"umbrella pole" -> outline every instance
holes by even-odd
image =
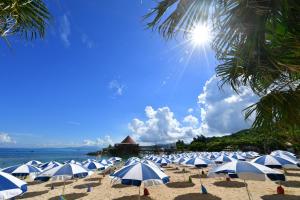
[[[245,180],[244,181],[247,193],[249,200],[252,200],[252,197],[247,184]]]
[[[200,169],[198,169],[198,171],[200,183],[202,186],[202,181],[200,173]]]
[[[139,188],[139,193],[138,200],[140,200],[140,185]]]

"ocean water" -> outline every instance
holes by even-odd
[[[73,148],[0,148],[0,168],[8,167],[8,166],[25,163],[31,160],[37,160],[43,162],[47,162],[53,160],[60,162],[73,159],[80,162],[89,158],[94,158],[95,160],[95,157],[87,156],[86,153],[94,151],[98,149]]]

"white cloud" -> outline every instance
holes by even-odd
[[[110,136],[108,135],[107,135],[103,138],[98,138],[95,140],[85,139],[83,142],[85,146],[96,146],[105,147],[109,145],[113,145],[113,142]]]
[[[228,85],[224,85],[221,91],[218,87],[219,80],[216,76],[212,76],[206,83],[203,89],[203,91],[198,97],[198,102],[201,108],[201,118],[202,122],[200,128],[203,133],[208,136],[215,135],[222,135],[232,133],[238,131],[242,129],[249,128],[252,123],[253,117],[248,121],[244,121],[244,116],[243,109],[256,102],[257,102],[258,98],[252,91],[249,87],[240,87],[239,95]]]
[[[121,84],[118,80],[113,80],[109,82],[109,89],[113,91],[115,96],[122,96],[124,91],[125,85]]]
[[[194,109],[193,108],[189,108],[188,111],[188,113],[193,113],[194,111]]]
[[[87,34],[82,34],[81,36],[81,40],[84,45],[88,48],[93,48],[94,46],[94,42],[89,38]]]
[[[143,121],[137,118],[133,119],[131,123],[128,124],[129,129],[133,132],[133,136],[136,140],[145,144],[162,143],[169,143],[177,141],[178,139],[182,139],[186,141],[190,141],[195,136],[200,133],[198,129],[190,124],[186,125],[188,126],[183,126],[175,117],[173,112],[167,107],[162,107],[155,110],[150,106],[145,107],[145,113],[147,117],[147,120]],[[195,125],[197,120],[195,120],[193,116],[189,116],[191,117],[187,117],[186,121]]]
[[[59,29],[60,37],[63,42],[65,46],[65,47],[69,47],[70,46],[70,42],[69,37],[71,33],[71,25],[67,15],[65,13],[60,19],[60,24]]]
[[[0,144],[9,144],[16,143],[7,133],[0,132]]]
[[[197,119],[196,117],[192,115],[189,115],[185,117],[183,121],[185,123],[192,127],[197,127],[197,126],[199,123],[198,117]]]

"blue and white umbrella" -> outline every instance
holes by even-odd
[[[27,191],[27,186],[26,182],[22,181],[19,179],[9,174],[4,172],[0,172],[0,199],[9,199],[24,193]]]
[[[119,180],[120,180],[122,184],[139,186],[143,183],[145,187],[153,185],[165,184],[169,181],[169,177],[163,172],[157,168],[144,163],[139,162],[139,163],[134,164],[130,165],[124,167],[112,174],[111,175],[114,179]]]
[[[36,167],[31,165],[24,164],[22,165],[17,165],[5,168],[0,171],[11,174],[14,176],[20,177],[24,177],[29,175],[32,174],[36,174],[41,172],[41,170],[40,169]]]
[[[182,157],[178,157],[180,158],[175,159],[173,162],[177,164],[181,164],[185,162],[188,158]]]
[[[105,166],[100,163],[92,161],[90,162],[88,162],[83,165],[84,167],[90,170],[104,170],[105,168]]]
[[[214,163],[219,163],[230,162],[236,160],[233,158],[231,158],[223,154],[224,155],[221,155],[214,160],[216,162]]]
[[[48,167],[51,166],[58,166],[63,165],[58,162],[54,161],[49,161],[51,162],[47,162],[40,165],[39,168],[41,168],[43,170]]]
[[[53,163],[49,163],[45,168],[42,168],[43,171],[46,171],[53,168],[60,166],[61,166],[63,165],[57,162],[51,162]]]
[[[87,176],[88,174],[88,173],[87,169],[80,165],[68,163],[61,166],[58,166],[43,172],[36,177],[35,180],[47,181],[48,180],[51,178],[53,180],[66,180],[74,178],[82,178]]]
[[[112,162],[105,159],[103,159],[99,162],[103,165],[107,166],[111,166],[114,164]]]
[[[230,177],[235,178],[239,178],[245,180],[264,180],[269,179],[273,181],[285,181],[285,177],[283,173],[280,172],[270,168],[256,163],[244,161],[234,161],[222,165],[215,168],[210,171],[209,176],[213,176],[215,174],[226,174]]]
[[[212,162],[206,159],[198,157],[193,158],[189,159],[186,161],[182,163],[189,166],[194,166],[198,168],[202,168],[206,167],[210,164],[212,163]]]
[[[298,162],[289,158],[289,157],[284,158],[275,156],[268,155],[264,155],[254,159],[254,160],[250,161],[256,163],[272,168],[296,168],[300,167]]]
[[[30,165],[36,166],[42,164],[42,162],[36,160],[32,160],[30,161],[29,161],[25,164]]]
[[[122,161],[122,158],[118,157],[112,157],[107,160],[113,162],[118,162]]]
[[[230,157],[236,160],[245,161],[246,161],[246,158],[236,153],[235,153],[230,156]]]
[[[155,163],[162,165],[160,166],[165,166],[171,163],[171,161],[166,158],[161,158],[155,161]]]

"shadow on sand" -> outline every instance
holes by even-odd
[[[98,181],[102,179],[102,177],[95,177],[93,178],[87,178],[83,180],[87,182],[92,181]]]
[[[298,196],[296,195],[282,195],[274,194],[272,195],[265,195],[261,197],[264,200],[299,200],[299,194]]]
[[[283,186],[288,187],[300,188],[300,181],[285,181],[281,183]],[[300,200],[300,197],[299,198]]]
[[[288,172],[284,174],[287,176],[289,176],[300,177],[300,173],[292,173]]]
[[[87,193],[73,193],[71,194],[67,194],[63,195],[64,198],[68,200],[70,199],[71,200],[79,199],[84,197],[88,195]],[[61,196],[56,196],[49,199],[50,200],[59,200],[59,197]]]
[[[178,171],[173,172],[177,174],[190,173],[190,171],[186,170],[184,171],[182,170]]]
[[[111,187],[113,188],[121,188],[134,187],[130,185],[116,184]]]
[[[164,168],[165,170],[170,171],[178,171],[180,169],[172,168]]]
[[[192,178],[199,179],[199,174],[195,174],[193,175],[189,176]],[[201,178],[207,178],[207,174],[200,174]]]
[[[57,182],[46,184],[45,187],[50,187],[50,189],[52,185],[55,187],[59,187],[64,185],[68,185],[74,183],[71,181],[66,181],[68,182],[63,183],[65,182]]]
[[[216,186],[220,187],[235,188],[241,188],[246,186],[245,183],[236,181],[220,181],[212,183]]]
[[[194,193],[190,193],[188,194],[180,195],[174,198],[174,200],[221,200],[221,198],[210,194],[206,194]]]
[[[133,195],[129,196],[126,196],[114,199],[112,200],[138,200],[139,198],[139,196],[137,195]],[[151,200],[153,199],[147,196],[141,196],[140,199],[143,200]]]
[[[20,196],[15,199],[28,199],[38,196],[48,193],[48,190],[44,190],[42,191],[28,192],[27,192],[21,196]]]
[[[28,182],[27,184],[28,186],[37,185],[43,183],[43,182],[34,181],[32,182]]]
[[[87,189],[89,185],[91,187],[96,187],[101,185],[101,183],[95,182],[90,182],[92,183],[87,183],[74,186],[73,188],[76,189]]]
[[[171,183],[167,183],[166,186],[170,188],[185,188],[192,187],[196,184],[188,182],[169,182]]]

